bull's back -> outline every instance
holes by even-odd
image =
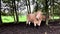
[[[33,14],[28,14],[27,17],[27,19],[31,21],[35,20],[35,15]]]

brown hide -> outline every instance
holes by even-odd
[[[41,24],[42,19],[44,22],[46,18],[45,14],[44,16],[43,13],[40,11],[38,11],[32,14],[28,14],[27,17],[27,22],[26,23],[28,24],[30,22],[34,23],[34,26],[36,26],[36,23],[39,27]]]
[[[35,25],[39,22],[38,21],[35,16],[35,14],[28,14],[27,17],[27,24],[30,22],[34,23],[34,26],[37,26]]]

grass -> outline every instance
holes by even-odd
[[[5,23],[14,22],[14,17],[12,16],[1,16],[2,18],[2,22]],[[22,22],[26,21],[26,16],[18,16],[19,22]],[[59,16],[54,16],[54,19],[59,19]],[[53,19],[53,17],[50,18]]]
[[[12,16],[1,16],[2,18],[2,22],[5,23],[14,22],[14,17]],[[19,22],[23,22],[26,21],[26,16],[18,16],[19,18],[18,17],[19,21]]]
[[[5,23],[14,22],[14,20],[13,16],[2,16],[1,15],[3,24],[5,21]]]
[[[60,19],[60,16],[53,16],[55,17],[51,17],[51,19]]]
[[[19,22],[23,22],[26,21],[26,16],[19,16]]]

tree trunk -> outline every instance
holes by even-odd
[[[26,2],[28,14],[29,14],[29,12],[27,0],[25,0]]]
[[[16,17],[16,21],[18,24],[18,17],[16,9],[15,0],[14,1],[14,9]]]
[[[31,12],[30,1],[31,0],[28,0],[29,12],[30,14]]]
[[[13,5],[14,17],[15,23],[18,23],[18,17],[16,9],[15,0],[13,0],[13,4],[15,5]]]
[[[38,6],[38,2],[36,0],[36,6],[35,11],[37,11],[39,7]]]
[[[53,21],[54,19],[54,0],[52,0],[53,4]]]
[[[12,11],[14,19],[14,21],[16,21],[14,13],[14,7],[13,3],[14,5],[13,0],[12,1],[12,9],[13,7]]]
[[[46,3],[45,10],[47,18],[46,21],[46,25],[48,25],[48,19],[49,21],[48,17],[49,18],[48,6],[48,1],[46,0],[45,3]],[[47,15],[47,13],[48,13],[48,14]]]
[[[2,24],[1,12],[1,0],[0,1],[0,24]]]
[[[2,24],[1,12],[1,9],[0,12],[0,24]]]

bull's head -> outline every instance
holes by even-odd
[[[44,22],[45,20],[46,22],[47,17],[50,21],[51,17],[51,16],[48,17],[44,15],[42,17]]]

